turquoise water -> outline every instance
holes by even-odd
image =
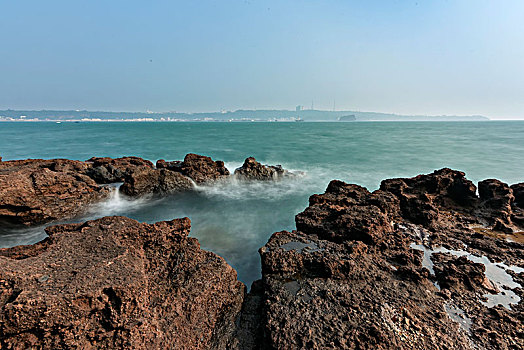
[[[304,209],[311,194],[323,192],[331,179],[338,179],[376,189],[384,178],[415,175],[446,167],[465,171],[468,177],[475,182],[487,178],[497,178],[509,183],[524,182],[524,122],[520,121],[502,122],[378,122],[356,123],[61,123],[0,123],[0,155],[4,160],[28,158],[65,158],[85,160],[93,156],[117,156],[134,155],[155,161],[161,158],[168,160],[182,159],[187,152],[199,153],[223,160],[232,172],[249,155],[266,164],[282,164],[285,168],[305,172],[304,176],[276,183],[239,183],[233,180],[211,188],[203,187],[193,194],[187,194],[156,200],[129,201],[119,195],[93,208],[80,220],[108,215],[125,215],[141,221],[152,222],[186,216],[192,219],[192,235],[200,240],[202,247],[222,255],[239,273],[240,279],[248,284],[260,276],[258,249],[265,244],[272,232],[294,229],[294,215]],[[0,231],[0,247],[33,243],[45,237],[42,226],[28,230]]]

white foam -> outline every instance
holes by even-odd
[[[237,200],[248,200],[252,199],[261,200],[277,200],[285,198],[298,193],[307,192],[312,186],[311,179],[306,172],[300,172],[295,170],[296,175],[292,176],[288,176],[272,181],[254,181],[239,179],[235,176],[231,176],[221,180],[208,184],[202,185],[198,185],[194,188],[206,196],[213,197],[220,197]]]
[[[134,198],[123,195],[120,191],[121,183],[113,183],[106,186],[111,190],[110,196],[104,201],[95,204],[89,208],[88,213],[89,216],[95,216],[97,217],[126,214],[138,210],[148,205],[152,205],[161,199],[152,199],[151,196],[142,196],[138,198]]]

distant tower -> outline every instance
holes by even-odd
[[[312,99],[311,106],[311,110],[315,109],[314,108],[314,104]]]
[[[334,98],[333,107],[333,111],[337,110],[336,109],[336,103],[335,105],[336,100]]]

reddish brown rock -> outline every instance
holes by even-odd
[[[216,180],[229,175],[229,171],[225,166],[223,161],[214,161],[209,157],[190,153],[185,156],[184,160],[180,165],[180,167],[171,168],[171,170],[177,171],[190,178],[197,183],[202,183]]]
[[[427,277],[427,272],[421,266],[392,264],[388,260],[395,250],[380,250],[375,246],[370,246],[358,241],[336,243],[299,232],[282,232],[273,236],[265,247],[261,249],[264,289],[264,320],[263,328],[269,348],[301,349],[305,348],[320,349],[329,348],[352,349],[432,349],[467,348],[468,339],[456,324],[446,316],[442,300]]]
[[[443,246],[460,255],[470,254],[480,261],[502,261],[516,269],[524,267],[524,245],[507,239],[495,231],[483,234],[476,228],[494,220],[500,207],[507,209],[508,193],[505,186],[493,186],[487,195],[483,188],[482,199],[477,198],[475,186],[461,172],[443,169],[430,174],[407,179],[384,180],[380,190],[371,193],[362,187],[332,180],[324,194],[311,196],[308,208],[296,216],[297,231],[275,233],[260,251],[263,271],[259,306],[263,312],[260,326],[253,334],[264,334],[264,342],[268,348],[299,349],[303,348],[398,349],[520,349],[524,332],[524,289],[504,280],[512,286],[498,284],[489,279],[483,264],[473,262],[466,256],[456,257],[446,253],[427,254],[429,247]],[[486,303],[487,296],[496,294],[509,305],[495,306]],[[524,273],[507,272],[518,282],[524,285]]]
[[[130,349],[225,349],[230,342],[244,295],[244,286],[237,280],[235,271],[221,258],[212,253],[201,250],[196,239],[187,237],[191,224],[188,218],[153,224],[143,224],[124,217],[108,217],[80,224],[54,226],[47,229],[49,238],[35,245],[0,250],[0,348],[5,349],[43,348],[48,349],[113,349],[117,348]]]
[[[395,179],[390,179],[382,181],[380,189],[384,191],[390,192],[399,198],[402,212],[402,215],[417,224],[427,225],[433,228],[438,225],[439,217],[439,208],[446,210],[458,207],[470,207],[475,205],[478,200],[476,196],[476,188],[474,184],[465,178],[465,173],[445,168],[428,175],[420,175],[413,178]]]
[[[236,169],[234,173],[236,177],[241,179],[252,180],[276,180],[281,178],[285,176],[289,176],[291,174],[283,169],[281,165],[272,166],[270,165],[264,165],[256,161],[255,157],[249,157],[244,160],[243,166]]]
[[[493,228],[498,231],[508,232],[510,233],[514,231],[513,224],[511,218],[513,211],[512,207],[515,200],[512,189],[507,184],[495,179],[489,179],[479,182],[479,194],[481,202],[481,206],[480,210],[490,223],[494,223]]]
[[[339,242],[350,240],[358,240],[368,243],[376,243],[383,239],[384,235],[392,231],[391,220],[388,216],[388,212],[394,212],[393,208],[398,206],[398,201],[392,196],[388,196],[383,192],[370,193],[367,189],[357,185],[350,185],[333,179],[323,195],[314,195],[310,197],[309,206],[306,210],[296,216],[296,222],[297,230],[307,233],[317,235],[321,238]]]
[[[89,176],[94,179],[97,183],[104,184],[119,182],[123,182],[127,176],[129,176],[137,170],[144,167],[149,168],[154,168],[151,162],[138,157],[129,157],[115,158],[115,159],[107,157],[93,157],[85,162],[90,165],[86,173]]]
[[[82,162],[62,159],[49,160],[33,160],[9,161],[0,162],[0,221],[11,224],[22,224],[27,225],[38,224],[74,216],[83,211],[89,204],[105,198],[109,193],[108,189],[98,186],[95,181],[85,174],[89,166]]]
[[[150,194],[164,195],[191,190],[194,187],[192,181],[187,177],[177,172],[175,172],[165,169],[154,169],[143,167],[143,168],[135,170],[131,175],[127,176],[125,182],[120,188],[121,192],[129,196],[138,196]]]
[[[180,172],[183,170],[181,170],[183,162],[181,161],[166,161],[163,159],[161,159],[156,162],[156,168],[161,169],[163,168],[174,171]]]

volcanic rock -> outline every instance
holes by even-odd
[[[438,224],[439,216],[439,208],[445,210],[460,207],[469,207],[473,206],[477,203],[476,188],[472,182],[466,179],[463,172],[453,170],[444,168],[427,175],[420,175],[413,178],[403,178],[383,180],[379,189],[390,192],[399,198],[402,215],[417,224],[427,225],[433,227]]]
[[[98,201],[108,196],[110,190],[97,185],[95,181],[85,174],[89,166],[82,162],[62,159],[47,160],[37,159],[28,160],[6,161],[0,163],[0,222],[11,224],[22,224],[27,225],[38,224],[60,219],[71,217],[78,214],[84,210],[88,204]]]
[[[159,164],[161,168],[165,168],[174,171],[178,172],[190,178],[198,184],[213,181],[227,176],[230,174],[223,161],[214,161],[209,157],[190,153],[186,155],[183,162],[166,162],[161,159]]]
[[[235,321],[241,309],[245,288],[237,279],[235,271],[221,258],[212,253],[201,250],[197,240],[188,236],[191,222],[187,218],[153,224],[145,224],[123,217],[107,217],[85,223],[49,227],[46,231],[50,237],[37,244],[0,250],[0,348],[5,349],[26,349],[30,348],[61,349],[81,348],[86,349],[225,349],[235,328]]]
[[[372,195],[367,189],[360,186],[347,184],[337,180],[332,180],[324,195],[314,195],[310,197],[309,206],[305,211],[296,216],[296,224],[297,230],[307,233],[317,235],[321,238],[339,242],[349,240],[358,240],[368,243],[376,243],[382,239],[385,234],[392,231],[391,220],[388,216],[388,212],[394,212],[394,208],[398,208],[398,200],[393,196],[378,191]]]
[[[264,348],[300,349],[305,348],[393,349],[522,349],[524,309],[524,289],[511,286],[502,286],[488,279],[484,264],[471,262],[466,256],[458,257],[441,253],[427,255],[412,245],[431,247],[444,246],[461,255],[471,254],[481,261],[501,261],[513,266],[514,271],[524,267],[524,245],[510,241],[496,232],[481,233],[476,229],[499,212],[500,208],[507,209],[509,196],[506,186],[490,181],[480,184],[481,198],[476,197],[476,187],[460,172],[442,168],[432,174],[403,179],[384,180],[379,191],[371,192],[360,186],[332,180],[324,194],[311,196],[308,208],[296,216],[296,231],[275,233],[260,251],[262,265],[261,298],[259,306],[263,312],[260,329],[254,330],[253,334],[264,334]],[[483,301],[487,295],[498,294],[502,301],[509,292],[517,294],[509,305],[489,307]],[[524,273],[508,271],[523,286]]]
[[[147,194],[153,194],[162,195],[185,191],[192,189],[194,186],[190,179],[180,173],[171,171],[166,169],[152,169],[144,166],[143,168],[135,170],[131,175],[127,176],[125,182],[120,188],[121,192],[129,196],[139,196]]]
[[[85,174],[93,178],[97,183],[106,184],[119,182],[123,182],[127,176],[129,176],[138,169],[145,167],[149,168],[153,168],[153,164],[149,161],[138,157],[129,157],[115,158],[115,159],[107,157],[93,157],[86,161],[87,164],[91,165]]]
[[[156,162],[156,168],[159,169],[165,168],[169,170],[174,171],[180,172],[182,171],[182,167],[183,161],[166,161],[162,159],[161,159]]]
[[[289,171],[284,170],[281,165],[277,165],[273,166],[269,165],[263,165],[257,161],[253,156],[246,158],[242,167],[237,168],[234,173],[237,177],[242,179],[257,180],[274,180],[284,177],[282,176],[290,175]]]
[[[515,200],[514,204],[519,207],[523,209],[524,209],[524,183],[519,183],[511,186]]]

